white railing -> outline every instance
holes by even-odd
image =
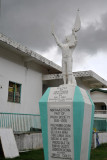
[[[107,114],[107,110],[95,110],[95,114]]]

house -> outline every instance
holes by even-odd
[[[54,87],[63,84],[62,76],[61,71],[61,67],[57,65],[51,61],[36,53],[32,51],[18,43],[8,38],[2,34],[0,34],[0,129],[1,127],[5,127],[7,128],[11,127],[15,133],[24,132],[28,131],[37,130],[36,131],[41,129],[40,119],[39,106],[38,102],[45,90],[49,87]],[[75,72],[73,73],[77,81],[77,85],[89,91],[90,93],[90,89],[95,88],[103,88],[107,87],[107,82],[95,73],[92,71],[83,71],[79,72]]]
[[[61,67],[41,56],[15,42],[14,42],[1,34],[0,35],[0,89],[0,98],[1,104],[0,108],[1,112],[21,113],[38,114],[39,114],[38,101],[42,95],[42,84],[43,84],[42,80],[42,76],[43,74],[56,73],[61,73]]]
[[[41,127],[39,110],[39,106],[38,102],[42,95],[44,89],[42,88],[44,87],[42,77],[43,74],[52,74],[52,73],[56,74],[61,73],[61,67],[60,67],[54,63],[34,52],[19,44],[13,41],[2,34],[0,34],[0,128],[12,128],[14,132],[16,140],[18,147],[19,150],[35,149],[43,147],[42,146],[42,137],[40,131]],[[39,132],[35,134],[33,131]]]
[[[95,108],[96,112],[94,113],[100,113],[98,114],[103,113],[105,113],[106,115],[107,111],[107,90],[96,88],[97,89],[92,89],[90,95],[91,93],[91,96],[95,105]]]
[[[95,127],[97,131],[99,131],[103,132],[107,131],[107,90],[103,89],[95,88],[97,89],[92,89],[90,95],[91,93],[91,96],[95,105],[95,109],[94,120],[94,129]],[[107,141],[107,134],[106,136],[106,143]]]

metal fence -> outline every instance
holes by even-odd
[[[0,111],[0,128],[12,128],[14,132],[22,132],[35,131],[39,131],[41,128],[40,115],[31,114],[27,114],[11,113],[1,113]]]

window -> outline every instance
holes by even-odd
[[[21,84],[20,84],[13,82],[9,81],[8,94],[8,101],[11,102],[20,103],[21,99]]]

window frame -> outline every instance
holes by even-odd
[[[15,82],[9,80],[9,81],[8,86],[8,102],[15,103],[19,103],[17,104],[21,103],[21,92],[22,84]],[[10,101],[9,98],[9,89],[10,85],[9,84],[12,83],[13,83],[14,86],[19,85],[20,86],[19,93],[19,102],[15,101],[16,93],[16,87],[13,88],[13,101]]]

